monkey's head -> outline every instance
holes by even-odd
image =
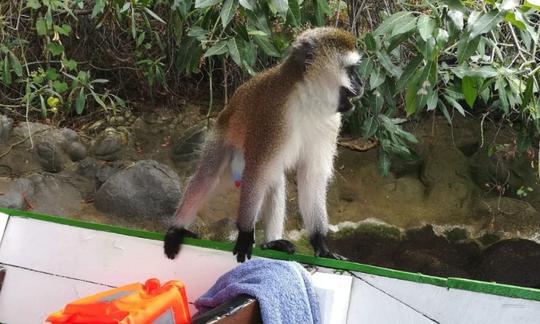
[[[306,77],[324,80],[324,83],[330,86],[336,86],[340,88],[340,96],[346,94],[345,100],[347,101],[351,97],[363,95],[363,84],[355,72],[355,68],[360,62],[360,56],[356,48],[356,37],[351,33],[338,28],[326,27],[321,27],[307,30],[300,34],[293,44],[290,57],[292,61],[299,65],[303,70]],[[342,112],[352,109],[352,105],[349,103],[344,105],[340,104],[337,111]]]

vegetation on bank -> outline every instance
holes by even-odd
[[[454,115],[479,116],[482,120],[511,125],[516,132],[517,152],[524,152],[537,143],[540,132],[540,100],[538,96],[540,77],[538,41],[540,24],[540,2],[536,0],[478,0],[398,1],[252,0],[8,0],[0,2],[0,107],[3,112],[19,118],[45,118],[54,123],[63,123],[80,115],[106,119],[128,106],[130,101],[177,96],[193,89],[202,80],[209,92],[209,116],[216,97],[226,99],[244,79],[281,59],[297,33],[310,26],[335,25],[355,31],[364,58],[357,71],[366,81],[365,95],[355,101],[359,108],[347,120],[346,131],[379,139],[379,158],[381,174],[388,173],[391,157],[414,158],[414,153],[408,146],[417,140],[399,126],[405,120],[432,114],[442,114],[451,124]]]

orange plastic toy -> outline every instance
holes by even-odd
[[[158,279],[150,279],[143,285],[139,283],[121,287],[81,299],[67,305],[63,310],[51,314],[47,319],[47,323],[94,324],[118,323],[127,324],[162,323],[186,324],[191,322],[184,285],[179,281],[171,281],[161,286]]]

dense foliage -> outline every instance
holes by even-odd
[[[353,132],[378,139],[381,173],[388,173],[392,155],[410,159],[414,154],[408,146],[417,139],[399,126],[405,119],[432,113],[443,114],[451,124],[455,112],[465,116],[474,114],[508,123],[519,131],[518,147],[524,151],[540,133],[538,45],[540,2],[536,0],[476,0],[400,1],[369,3],[365,1],[281,0],[10,0],[0,2],[0,109],[27,118],[38,113],[52,121],[59,122],[77,114],[100,112],[109,115],[126,106],[125,99],[137,100],[146,96],[173,96],[188,84],[196,84],[201,78],[209,87],[210,111],[217,84],[223,85],[225,100],[240,81],[282,58],[294,36],[306,27],[333,24],[356,31],[364,59],[357,72],[366,80],[366,94],[355,102],[360,107],[348,119],[347,126]]]
[[[359,112],[363,112],[351,121],[367,137],[374,136],[380,140],[380,164],[383,174],[388,172],[390,155],[395,154],[407,158],[412,156],[406,142],[414,142],[415,138],[400,129],[398,125],[403,119],[388,117],[403,116],[402,112],[409,116],[438,111],[451,123],[455,112],[464,116],[481,111],[484,118],[491,114],[513,125],[520,132],[518,147],[521,151],[530,146],[532,139],[540,135],[540,102],[538,95],[540,77],[538,64],[540,56],[537,49],[539,27],[538,2],[532,1],[521,4],[516,0],[463,2],[456,0],[443,0],[401,5],[402,10],[389,15],[374,31],[365,33],[361,39],[361,46],[366,56],[358,70],[365,79],[369,80],[366,95],[361,99]]]

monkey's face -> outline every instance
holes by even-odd
[[[360,61],[360,56],[357,51],[355,46],[356,40],[353,34],[340,29],[324,27],[307,30],[300,35],[293,46],[292,57],[302,68],[307,78],[318,78],[325,81],[323,83],[335,91],[339,91],[339,100],[337,110],[339,112],[346,112],[351,110],[355,107],[350,103],[350,98],[363,95],[363,83],[356,73],[355,70]]]

